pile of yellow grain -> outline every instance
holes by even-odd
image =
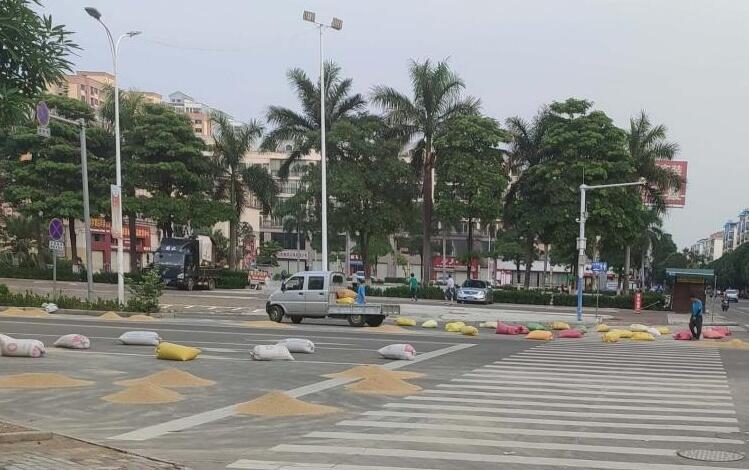
[[[175,391],[164,388],[151,383],[142,383],[127,388],[123,390],[106,396],[101,399],[112,403],[123,404],[160,404],[176,402],[184,399],[183,395]]]
[[[0,315],[4,316],[23,317],[50,317],[51,315],[42,309],[33,307],[10,307],[0,313]]]
[[[408,333],[409,331],[399,326],[393,325],[389,325],[385,324],[378,327],[369,327],[365,329],[359,329],[356,331],[364,331],[368,333],[374,332],[377,333],[394,333],[399,334],[404,333]]]
[[[400,396],[412,394],[421,390],[421,387],[409,383],[404,380],[422,377],[424,375],[420,373],[401,371],[394,371],[374,365],[364,365],[355,367],[338,373],[325,375],[325,377],[332,378],[356,378],[363,379],[348,385],[347,384],[346,389],[355,393],[366,394],[373,394],[391,396]]]
[[[187,388],[213,386],[216,383],[214,381],[201,378],[188,372],[173,368],[169,368],[141,378],[132,379],[115,382],[118,385],[128,387],[145,384],[150,384],[167,388]]]
[[[740,339],[734,339],[726,341],[713,341],[707,340],[693,341],[688,343],[700,347],[713,348],[730,349],[745,350],[749,350],[749,343],[745,342]]]
[[[257,321],[250,321],[242,322],[241,325],[245,327],[256,328],[266,328],[270,329],[275,328],[289,328],[290,325],[267,320],[261,320]]]
[[[156,320],[154,317],[147,315],[140,314],[136,314],[128,317],[128,320],[135,321],[151,321]]]
[[[0,389],[42,389],[65,388],[87,386],[93,383],[89,381],[74,379],[65,375],[57,373],[22,373],[17,375],[0,376]]]
[[[106,320],[120,320],[124,318],[120,316],[120,315],[113,311],[108,311],[98,317],[98,318]]]
[[[310,403],[291,397],[280,391],[273,391],[253,400],[235,406],[235,413],[240,415],[263,416],[316,416],[339,412],[339,408],[329,406]]]

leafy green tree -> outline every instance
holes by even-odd
[[[279,170],[281,176],[286,177],[292,165],[298,161],[302,156],[310,154],[313,150],[320,151],[321,139],[320,82],[314,83],[304,71],[295,67],[287,72],[288,81],[296,94],[301,106],[301,113],[282,106],[270,106],[266,116],[267,122],[274,128],[265,136],[262,146],[264,150],[276,151],[281,145],[292,145],[289,157]],[[352,94],[353,79],[341,77],[341,68],[333,62],[326,62],[324,66],[325,80],[325,117],[326,129],[330,130],[337,121],[354,115],[365,108],[366,100],[359,94]],[[326,144],[331,144],[335,141],[326,135]],[[327,152],[335,151],[334,147]]]
[[[434,141],[442,132],[448,121],[455,116],[462,114],[477,114],[480,104],[479,100],[472,97],[463,97],[464,83],[450,68],[446,62],[438,62],[434,65],[429,59],[421,63],[412,60],[409,69],[412,88],[412,99],[392,87],[381,85],[374,88],[371,100],[385,111],[385,119],[401,137],[408,141],[418,137],[420,142],[412,157],[419,172],[422,184],[422,217],[423,221],[422,244],[422,280],[426,283],[431,273],[432,237],[433,225],[433,171],[436,166],[438,153]]]
[[[258,249],[258,255],[256,261],[258,265],[271,266],[278,266],[277,253],[283,249],[281,245],[277,242],[273,240],[261,243]]]
[[[39,220],[19,215],[20,216],[1,217],[0,224],[0,264],[15,266],[30,267],[37,266],[39,260],[37,255],[41,237],[41,225]]]
[[[224,114],[216,114],[212,118],[215,125],[214,136],[214,157],[216,172],[216,182],[215,193],[218,199],[229,202],[232,212],[229,222],[230,239],[229,263],[230,269],[237,269],[238,226],[242,212],[248,205],[252,195],[260,203],[263,213],[268,215],[280,189],[269,172],[260,165],[246,165],[243,161],[244,155],[250,151],[262,134],[262,126],[255,121],[236,127]]]
[[[492,248],[491,257],[498,258],[504,261],[510,261],[514,263],[516,268],[517,283],[520,283],[521,275],[520,267],[527,256],[527,250],[526,245],[523,241],[523,237],[515,229],[509,228],[498,233],[495,244]]]
[[[475,115],[464,115],[454,117],[434,143],[440,150],[441,157],[437,163],[436,170],[437,177],[435,210],[440,220],[454,227],[464,220],[468,221],[467,250],[468,261],[478,255],[474,252],[474,224],[478,220],[487,225],[500,218],[504,193],[507,185],[503,155],[500,145],[509,140],[508,134],[500,128],[499,124],[491,118]]]
[[[0,127],[14,125],[23,120],[39,96],[49,84],[58,82],[64,73],[70,70],[72,65],[68,57],[79,48],[70,38],[73,32],[66,30],[64,25],[55,25],[50,15],[41,15],[34,10],[32,6],[42,7],[40,0],[3,0],[0,4]]]

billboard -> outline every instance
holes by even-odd
[[[681,160],[658,160],[655,162],[658,167],[671,170],[674,173],[678,175],[682,183],[681,188],[679,191],[671,190],[664,194],[664,200],[667,207],[676,208],[683,208],[685,205],[685,201],[687,178],[687,161]],[[643,201],[647,204],[651,203],[646,196]]]

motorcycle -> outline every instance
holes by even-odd
[[[724,298],[721,302],[721,308],[723,312],[724,312],[728,311],[729,307],[729,300]]]

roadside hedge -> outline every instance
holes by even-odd
[[[216,282],[216,287],[223,289],[245,289],[248,285],[248,272],[244,271],[234,271],[226,269],[220,271],[219,277]]]
[[[6,306],[23,307],[36,307],[41,308],[42,303],[55,303],[59,308],[66,309],[95,310],[99,310],[103,311],[110,310],[122,310],[117,301],[101,299],[91,302],[75,297],[63,295],[52,296],[35,294],[28,291],[24,293],[16,293],[9,291],[6,285],[0,283],[0,305]],[[124,310],[128,311],[127,306]]]

